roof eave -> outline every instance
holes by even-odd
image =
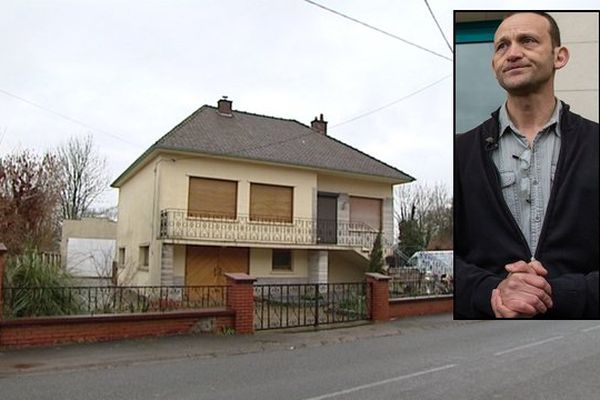
[[[355,177],[371,180],[375,180],[392,184],[402,184],[412,182],[415,178],[405,173],[399,172],[405,176],[400,177],[396,177],[385,175],[362,173],[340,169],[322,168],[315,166],[311,166],[299,164],[270,161],[262,159],[232,155],[226,155],[215,153],[200,152],[196,150],[190,149],[175,148],[155,145],[151,147],[147,150],[112,183],[111,187],[118,188],[135,174],[140,169],[146,164],[147,159],[150,159],[162,152],[169,152],[195,155],[199,157],[207,157],[230,160],[288,167],[339,175]]]
[[[122,173],[109,185],[113,188],[118,188],[124,184],[128,180],[144,166],[146,165],[146,161],[150,159],[160,151],[160,148],[154,145],[149,148],[141,155]]]

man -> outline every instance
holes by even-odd
[[[454,191],[455,209],[455,317],[460,318],[599,318],[599,225],[598,154],[599,140],[598,125],[571,112],[568,105],[555,98],[554,91],[554,73],[569,62],[569,51],[561,45],[559,29],[551,15],[539,12],[517,12],[506,17],[495,32],[492,66],[498,82],[507,92],[507,101],[485,123],[456,138]]]

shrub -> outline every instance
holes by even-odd
[[[5,279],[5,314],[7,318],[76,314],[79,309],[77,297],[73,296],[71,291],[64,288],[72,286],[73,278],[58,265],[45,262],[33,248],[27,248],[22,255],[8,257]]]

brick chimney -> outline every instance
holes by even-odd
[[[223,116],[227,116],[231,117],[232,115],[232,101],[228,100],[227,96],[223,96],[223,98],[219,100],[218,101],[218,106],[217,110],[219,114]]]
[[[324,135],[328,134],[327,133],[327,121],[324,120],[323,115],[321,113],[319,119],[315,118],[311,123],[311,128],[315,131]]]

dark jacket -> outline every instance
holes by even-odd
[[[563,111],[560,118],[561,134],[561,147],[550,197],[535,257],[548,271],[547,279],[552,288],[553,307],[542,318],[599,318],[599,247],[600,241],[599,220],[599,133],[597,124],[569,111],[569,106],[563,103]],[[499,125],[497,110],[491,118],[476,128],[456,137],[454,163],[454,182],[455,316],[459,318],[490,318],[494,316],[490,303],[491,292],[507,275],[504,265],[520,260],[529,261],[532,255],[525,239],[503,198],[498,172],[491,158],[491,152],[497,145]]]

